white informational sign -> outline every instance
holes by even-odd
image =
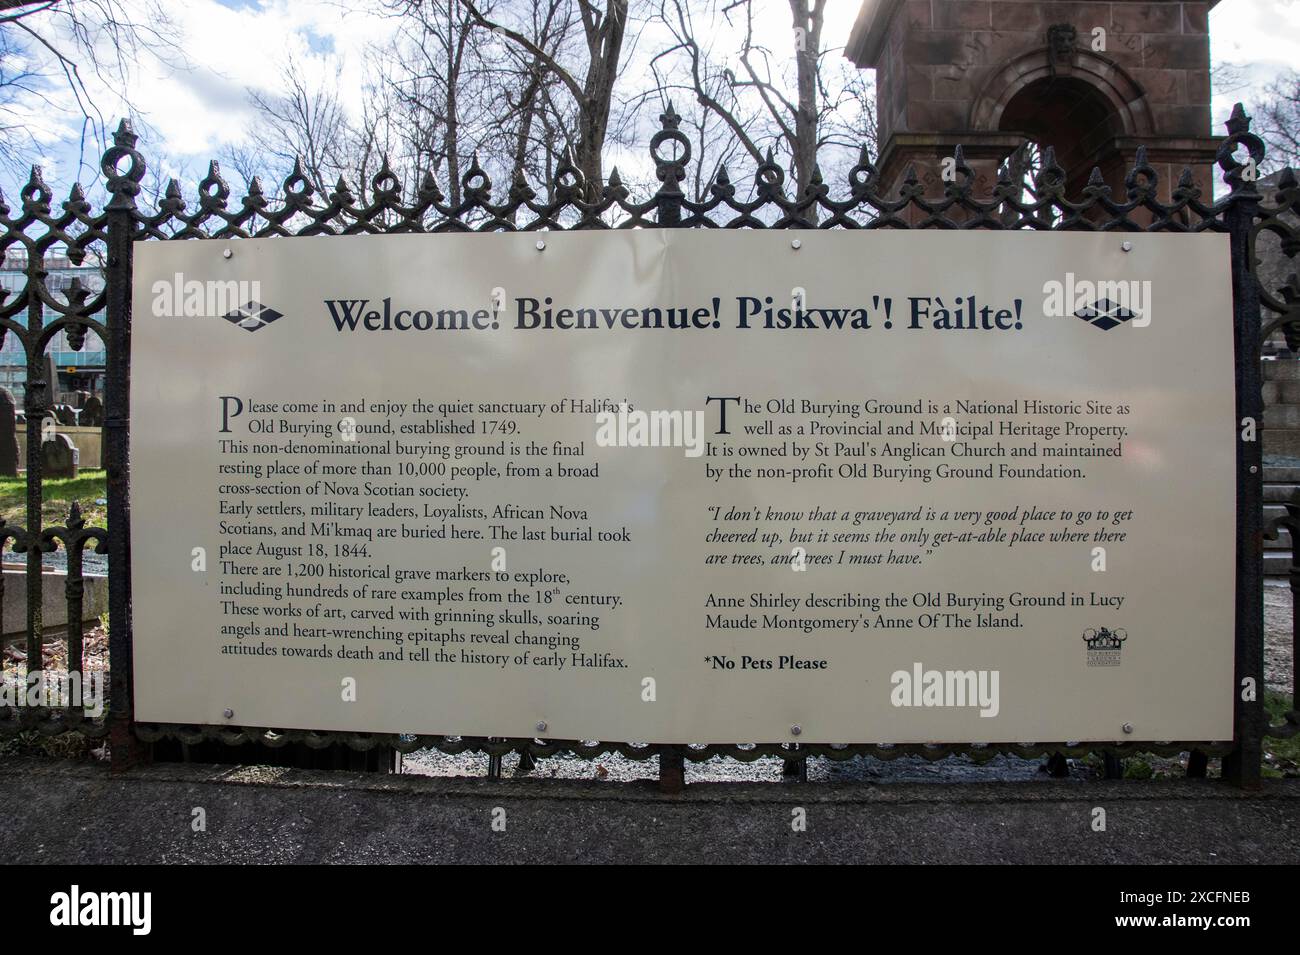
[[[651,742],[973,742],[1231,739],[1233,701],[1235,440],[1229,253],[1225,236],[835,231],[750,232],[634,230],[535,234],[413,235],[139,243],[135,255],[131,445],[136,718],[145,722]]]

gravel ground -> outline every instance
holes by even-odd
[[[1292,600],[1289,584],[1282,581],[1267,581],[1265,588],[1265,679],[1268,689],[1280,692],[1290,692],[1293,676],[1293,645]]]
[[[1043,761],[999,756],[979,766],[966,757],[952,757],[932,762],[918,757],[902,757],[887,761],[864,756],[842,761],[810,756],[807,769],[808,781],[859,782],[974,782],[1048,780]],[[614,754],[592,761],[566,756],[538,760],[532,771],[520,773],[517,753],[503,757],[503,776],[620,782],[657,779],[657,760],[635,761]],[[706,782],[782,782],[783,760],[767,757],[748,763],[717,757],[704,762],[687,764],[687,784]],[[487,774],[487,757],[476,754],[444,755],[435,750],[420,750],[403,758],[403,773],[440,777],[481,777]],[[1070,779],[1096,778],[1097,770],[1074,759],[1070,763]]]
[[[93,545],[83,551],[82,564],[82,571],[84,576],[107,576],[108,559],[107,555],[100,555],[93,552]],[[66,552],[60,547],[60,549],[42,555],[42,561],[45,566],[57,568],[58,570],[65,571],[67,566]]]

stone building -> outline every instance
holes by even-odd
[[[1214,2],[1161,2],[1157,0],[1097,2],[1022,2],[1018,0],[864,0],[845,53],[861,67],[876,69],[880,170],[885,188],[897,188],[911,163],[928,189],[941,190],[939,162],[959,144],[976,175],[976,195],[991,193],[999,167],[1023,146],[1054,148],[1058,164],[1068,172],[1067,193],[1078,195],[1095,166],[1118,196],[1124,195],[1124,176],[1142,145],[1159,176],[1162,198],[1167,198],[1184,165],[1192,168],[1206,197],[1212,194],[1211,168],[1217,140],[1212,136],[1208,12]]]

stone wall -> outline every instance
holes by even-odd
[[[27,582],[25,564],[4,564],[4,589],[2,615],[3,642],[7,644],[25,639],[26,619]],[[66,573],[48,568],[42,576],[42,597],[44,632],[48,635],[65,632],[67,623]],[[83,624],[97,625],[101,615],[107,613],[107,576],[83,576]]]
[[[78,468],[83,469],[98,469],[102,467],[102,429],[97,427],[58,426],[58,432],[67,435],[79,451]],[[17,432],[19,447],[19,467],[26,469],[26,429],[20,426]]]

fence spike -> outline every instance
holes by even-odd
[[[351,205],[355,198],[353,193],[347,183],[344,176],[340,174],[335,185],[334,193],[330,197],[331,200],[342,206]],[[377,181],[379,177],[376,175],[375,180]]]
[[[282,184],[287,199],[300,203],[304,202],[312,196],[316,190],[303,171],[302,156],[295,156],[293,168]],[[296,183],[302,187],[297,190],[292,188]]]
[[[209,163],[207,175],[198,183],[200,206],[206,206],[224,207],[226,201],[230,194],[228,185],[221,176],[219,161],[212,159]]]
[[[486,199],[490,199],[492,183],[490,178],[480,164],[477,151],[472,154],[470,167],[462,177],[461,183],[466,191],[472,190]],[[480,184],[476,186],[470,185],[477,179],[481,180]]]
[[[1229,135],[1237,135],[1250,131],[1251,119],[1246,113],[1242,102],[1238,101],[1234,105],[1230,117],[1225,124]]]
[[[43,167],[34,164],[30,169],[28,181],[21,191],[21,195],[25,209],[37,214],[47,214],[49,210],[49,204],[51,193],[43,178]]]
[[[434,172],[426,169],[422,177],[420,187],[421,198],[431,202],[441,202],[444,197],[437,182]]]
[[[137,142],[138,138],[133,129],[133,124],[129,118],[123,117],[113,135],[114,145],[127,149],[133,149]]]

